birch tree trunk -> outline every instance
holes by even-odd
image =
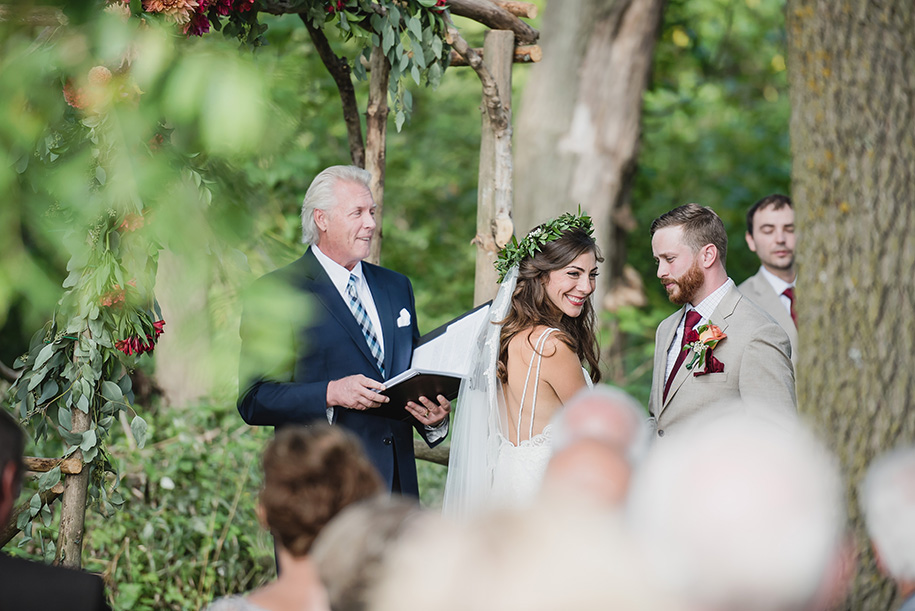
[[[382,224],[384,205],[384,189],[386,169],[386,131],[389,109],[387,99],[390,74],[390,65],[380,47],[373,47],[370,60],[370,89],[366,115],[365,169],[372,173],[371,190],[376,207],[376,227],[368,261],[377,265],[380,261],[383,235]]]
[[[788,0],[787,31],[791,102],[792,188],[799,230],[798,324],[802,348],[798,365],[798,393],[800,408],[839,455],[848,481],[849,512],[859,555],[857,576],[846,609],[874,610],[891,608],[892,589],[878,574],[857,505],[856,489],[871,458],[899,444],[915,441],[915,378],[911,375],[915,364],[915,273],[915,72],[915,5],[909,0],[874,2],[870,0]]]
[[[622,282],[625,257],[624,235],[634,228],[628,197],[638,151],[643,93],[648,83],[664,0],[556,0],[548,2],[544,13],[542,35],[543,61],[531,67],[531,78],[522,97],[516,146],[516,192],[515,223],[518,235],[523,235],[533,226],[564,211],[575,211],[579,205],[594,218],[596,238],[606,260],[595,297],[599,304],[609,289]]]

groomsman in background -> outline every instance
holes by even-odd
[[[676,208],[654,220],[651,226],[652,250],[657,266],[657,275],[664,286],[671,302],[684,306],[659,324],[656,335],[654,367],[649,407],[659,438],[718,401],[756,398],[769,409],[792,415],[796,412],[795,385],[789,338],[781,327],[739,291],[725,269],[727,234],[720,218],[711,208],[692,203]]]
[[[757,201],[747,212],[747,231],[745,237],[750,250],[756,253],[762,263],[759,272],[738,286],[740,291],[779,323],[786,332],[791,343],[793,364],[797,362],[798,342],[795,307],[795,283],[796,279],[795,252],[796,241],[794,221],[795,216],[791,200],[786,195],[772,194]]]

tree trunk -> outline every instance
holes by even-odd
[[[515,224],[521,236],[535,225],[566,211],[576,211],[579,205],[595,219],[595,235],[605,259],[595,298],[600,304],[608,291],[624,282],[625,234],[634,228],[628,197],[639,145],[643,91],[647,87],[664,0],[569,0],[548,3],[544,14],[542,35],[543,61],[532,67],[531,79],[524,92],[519,119],[516,162],[517,174]]]
[[[474,240],[477,246],[474,299],[475,306],[495,297],[498,286],[498,278],[494,265],[498,251],[512,236],[511,214],[512,208],[513,178],[511,112],[511,87],[514,46],[514,34],[508,31],[492,30],[486,33],[484,44],[484,63],[494,81],[496,92],[491,92],[484,81],[483,92],[483,111],[478,187],[477,234]],[[486,109],[492,104],[499,104],[502,108]]]
[[[86,508],[90,469],[86,465],[76,474],[66,476],[64,483],[64,488],[61,503],[61,514],[58,537],[56,563],[66,567],[77,569],[81,567],[81,555],[85,523],[85,512]],[[72,416],[72,423],[71,432],[76,433],[82,433],[89,429],[90,421],[90,416],[74,406],[71,410]],[[82,462],[82,452],[78,448],[72,456]]]
[[[365,169],[372,173],[371,190],[376,207],[376,227],[368,261],[374,263],[379,263],[383,237],[382,226],[386,164],[386,128],[389,109],[387,101],[390,71],[390,65],[381,48],[373,47],[370,60],[370,88],[367,108],[366,133]]]
[[[915,307],[915,207],[915,5],[909,0],[874,1],[788,0],[787,29],[791,105],[792,187],[799,231],[798,323],[801,348],[797,365],[799,406],[838,454],[848,479],[849,512],[859,554],[858,573],[846,609],[891,609],[892,589],[878,574],[857,505],[856,489],[871,459],[894,446],[915,441],[915,380],[911,373],[915,365],[915,320],[911,317]]]

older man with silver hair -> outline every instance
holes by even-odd
[[[419,336],[412,285],[404,275],[363,260],[369,256],[376,225],[376,206],[370,190],[371,173],[354,166],[332,166],[319,173],[310,185],[302,205],[302,240],[311,247],[297,260],[257,280],[246,302],[240,328],[242,343],[238,411],[249,425],[282,426],[326,421],[346,428],[360,438],[368,455],[391,491],[419,496],[411,424],[377,415],[374,410],[390,400],[382,393],[386,381],[409,368],[415,343]],[[402,405],[413,417],[412,424],[430,446],[441,442],[447,433],[450,403],[442,394]],[[287,295],[292,312],[308,311],[307,320],[293,320],[289,312],[276,312],[275,296]],[[276,345],[264,345],[267,336],[276,337]]]
[[[896,582],[898,598],[904,601],[899,611],[915,611],[915,445],[898,449],[879,458],[872,463],[860,488],[859,501],[864,513],[866,525],[876,554],[878,567]]]
[[[799,611],[823,608],[844,592],[844,509],[842,483],[833,457],[793,418],[781,417],[770,410],[750,408],[739,402],[709,410],[671,440],[653,447],[632,485],[626,519],[649,567],[655,571],[656,582],[692,608],[714,611]]]
[[[547,498],[590,502],[607,507],[619,507],[625,499],[633,470],[645,453],[651,436],[645,418],[646,412],[633,397],[619,389],[604,385],[590,389],[585,389],[576,394],[553,419],[554,450],[544,478],[543,493]]]

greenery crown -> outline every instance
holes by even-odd
[[[590,216],[582,213],[579,206],[578,214],[566,213],[553,220],[545,222],[531,230],[520,242],[513,236],[510,242],[501,250],[495,263],[495,267],[499,275],[498,283],[501,283],[508,272],[525,258],[534,256],[546,243],[554,241],[563,236],[566,232],[578,229],[586,231],[589,236],[593,236],[593,224]]]

